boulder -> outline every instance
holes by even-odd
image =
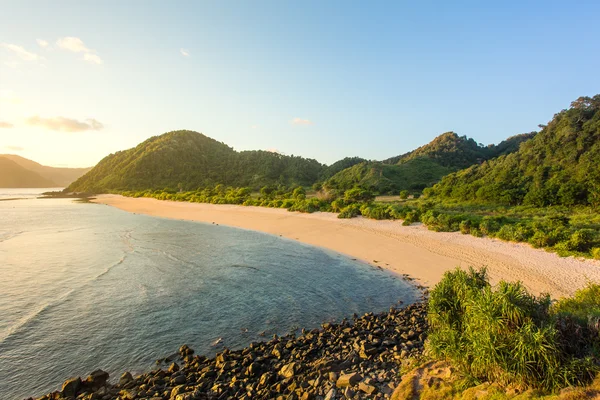
[[[279,375],[285,378],[291,378],[299,371],[300,367],[299,363],[293,362],[283,366],[279,372]]]
[[[109,377],[109,373],[99,369],[94,371],[86,378],[84,382],[83,381],[84,386],[88,387],[94,390],[96,390],[106,385],[106,383]]]
[[[342,374],[338,379],[335,385],[339,388],[349,387],[354,386],[360,382],[363,379],[361,375],[355,372],[347,374]]]
[[[125,374],[124,372],[120,378],[119,383],[120,386],[128,385],[127,384],[133,381],[133,377],[130,372],[125,372]]]
[[[61,392],[64,397],[76,397],[82,385],[82,380],[78,377],[76,378],[72,378],[64,382],[62,386]]]

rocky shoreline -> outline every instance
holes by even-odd
[[[85,400],[133,399],[165,400],[240,399],[388,399],[400,380],[399,370],[404,360],[422,353],[427,332],[426,302],[420,302],[379,314],[368,313],[337,324],[323,323],[321,329],[303,330],[301,335],[275,336],[267,342],[251,343],[248,347],[234,351],[226,349],[211,358],[196,355],[186,344],[180,348],[176,357],[166,359],[163,367],[135,377],[126,371],[115,384],[109,383],[109,374],[101,370],[95,371],[85,379],[76,378],[65,381],[61,390],[42,396],[38,400],[80,399]]]

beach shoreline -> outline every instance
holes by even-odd
[[[397,274],[414,278],[422,286],[432,288],[441,278],[446,271],[459,267],[487,267],[492,284],[501,280],[514,281],[519,280],[535,294],[549,293],[554,299],[571,295],[590,281],[600,281],[600,263],[594,260],[583,260],[570,257],[562,258],[555,254],[520,243],[505,242],[497,239],[479,238],[455,232],[434,232],[419,224],[404,227],[399,221],[383,220],[372,220],[360,217],[351,219],[338,219],[336,213],[320,213],[306,214],[273,208],[166,201],[149,198],[133,198],[116,195],[99,195],[92,202],[111,206],[129,212],[167,218],[216,224],[262,232],[327,249],[387,270]]]

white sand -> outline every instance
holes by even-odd
[[[131,198],[114,195],[100,195],[95,202],[110,205],[126,211],[169,218],[219,224],[270,233],[312,245],[323,247],[390,270],[400,274],[407,274],[416,279],[424,286],[432,287],[442,276],[444,272],[459,266],[463,268],[486,266],[493,284],[501,279],[511,281],[520,280],[535,294],[546,292],[557,298],[570,295],[589,281],[600,282],[600,262],[592,260],[579,260],[572,257],[562,258],[554,254],[523,244],[504,242],[496,239],[480,238],[458,233],[443,233],[428,231],[423,225],[403,226],[397,221],[379,221],[362,218],[338,219],[336,214],[330,213],[303,214],[280,209],[165,201],[147,198]]]

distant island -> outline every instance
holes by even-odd
[[[65,187],[86,173],[92,168],[61,168],[45,166],[33,161],[17,155],[9,154],[0,154],[0,188],[50,188]]]

